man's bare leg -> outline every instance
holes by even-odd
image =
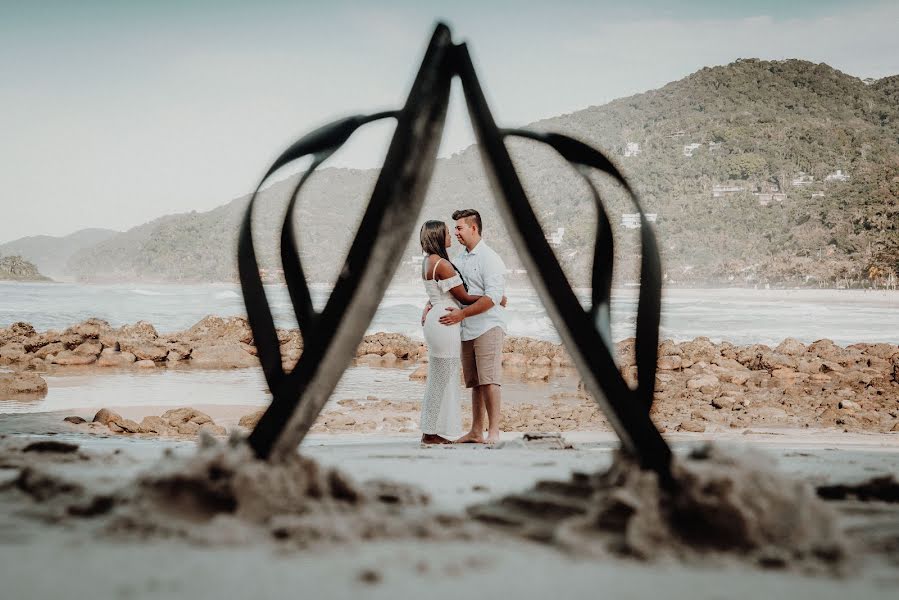
[[[483,398],[483,390],[484,386],[476,386],[471,388],[472,410],[472,423],[470,431],[462,437],[455,441],[457,443],[483,443],[484,419],[484,408],[485,402]]]
[[[500,442],[501,402],[501,386],[494,384],[488,384],[479,387],[482,389],[481,396],[484,401],[488,418],[488,423],[489,429],[486,444],[494,444]]]

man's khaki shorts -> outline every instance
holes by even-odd
[[[502,355],[504,334],[501,327],[494,327],[475,339],[462,342],[461,354],[462,370],[466,388],[471,388],[481,385],[492,384],[501,385]]]

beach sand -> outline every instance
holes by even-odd
[[[899,473],[895,346],[877,345],[842,348],[823,343],[807,347],[787,340],[777,348],[739,347],[702,340],[661,346],[659,387],[653,416],[681,461],[709,441],[735,456],[766,455],[777,462],[770,468],[806,490],[800,515],[826,515],[810,522],[812,535],[836,524],[841,557],[811,556],[814,568],[789,555],[765,562],[728,547],[645,556],[623,554],[607,544],[611,537],[586,523],[572,531],[593,546],[560,543],[561,537],[538,541],[514,528],[472,517],[492,506],[512,506],[544,523],[571,512],[567,533],[592,505],[532,494],[541,489],[564,489],[574,473],[599,474],[612,466],[619,443],[556,345],[518,338],[507,350],[504,395],[505,429],[502,446],[420,446],[417,429],[423,359],[398,360],[394,351],[413,346],[407,341],[368,341],[300,449],[303,460],[269,473],[231,454],[224,435],[197,445],[200,422],[243,434],[270,399],[257,368],[201,369],[166,360],[152,368],[37,365],[48,386],[45,397],[5,400],[0,407],[0,570],[4,597],[134,598],[175,597],[383,597],[489,595],[588,597],[757,598],[888,598],[899,588],[899,503],[850,499],[823,502],[813,495],[816,486],[859,482]],[[162,435],[137,429],[137,434],[91,421],[102,408],[135,425],[182,406],[196,425]],[[563,435],[570,449],[522,441],[528,431]],[[639,515],[642,487],[612,489],[601,502],[634,492]],[[222,489],[229,480],[253,484]],[[171,479],[178,469],[193,476]],[[64,422],[77,415],[89,423]],[[367,499],[345,504],[347,496]]]
[[[892,598],[899,580],[899,505],[876,502],[837,502],[841,526],[849,528],[857,548],[844,574],[810,575],[788,569],[765,569],[741,563],[649,562],[612,556],[585,558],[548,545],[508,536],[487,527],[460,539],[394,534],[378,539],[321,544],[301,550],[274,540],[242,536],[202,542],[151,535],[110,536],[98,532],[95,518],[45,518],[41,504],[8,486],[16,474],[7,452],[0,474],[0,564],[5,598],[58,597],[62,592],[69,598],[120,597],[280,597],[295,593],[317,597],[408,597],[414,593],[449,599],[474,590],[481,594],[536,598],[552,594],[567,597],[639,597],[662,594],[672,598],[753,598],[760,597],[831,598]],[[534,449],[515,442],[521,434],[504,433],[505,447],[419,447],[417,435],[313,434],[306,439],[301,453],[327,467],[336,467],[356,481],[387,479],[415,486],[431,497],[426,512],[463,518],[468,507],[524,491],[540,480],[566,480],[573,471],[592,472],[609,467],[617,444],[613,433],[569,432],[565,437],[576,446],[570,450]],[[897,471],[899,448],[895,434],[856,434],[815,430],[759,430],[709,434],[679,433],[666,436],[680,456],[708,439],[735,449],[757,449],[776,459],[783,474],[813,483],[852,482]],[[44,439],[79,445],[77,460],[68,455],[40,454],[42,469],[79,482],[81,486],[112,489],[155,467],[165,449],[183,458],[196,453],[196,442],[116,436],[105,437],[63,430],[48,415],[20,415],[0,418],[0,442],[20,448],[29,440]],[[34,435],[55,429],[56,435]]]

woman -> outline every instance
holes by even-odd
[[[422,403],[421,426],[423,444],[438,444],[453,443],[446,437],[455,437],[461,430],[461,418],[459,393],[461,360],[461,328],[459,324],[449,326],[441,324],[439,320],[446,308],[475,303],[481,297],[469,295],[461,276],[450,261],[446,250],[453,243],[445,222],[432,220],[424,223],[419,234],[422,250],[426,257],[423,263],[422,276],[431,307],[423,318],[424,335],[428,348],[429,358],[426,388]],[[505,306],[506,298],[500,303]]]

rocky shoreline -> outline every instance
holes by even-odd
[[[663,429],[696,432],[756,426],[837,428],[848,431],[899,432],[899,345],[886,343],[839,346],[826,338],[807,345],[789,337],[775,347],[758,344],[744,346],[698,338],[684,342],[663,341],[660,345],[653,418]],[[161,335],[146,321],[117,328],[94,318],[61,331],[38,332],[24,322],[0,330],[0,362],[13,372],[0,373],[0,399],[42,397],[48,389],[39,374],[81,370],[179,368],[221,369],[258,367],[251,331],[245,318],[207,317],[185,331]],[[561,431],[607,429],[608,425],[591,397],[581,387],[569,356],[561,345],[528,338],[509,337],[505,340],[503,362],[507,378],[536,385],[566,377],[573,384],[551,394],[535,390],[535,401],[511,404],[505,412],[505,431]],[[322,432],[414,432],[419,409],[418,399],[389,400],[370,398],[344,398],[323,413],[314,430]],[[409,369],[411,379],[424,379],[427,374],[427,348],[402,334],[380,333],[366,336],[356,352],[356,364]],[[302,340],[297,330],[278,330],[284,365],[290,369],[302,352]],[[634,339],[617,343],[618,364],[625,379],[635,385]],[[247,415],[240,424],[251,428],[257,415]],[[176,423],[167,433],[185,435],[197,432],[179,432]]]

